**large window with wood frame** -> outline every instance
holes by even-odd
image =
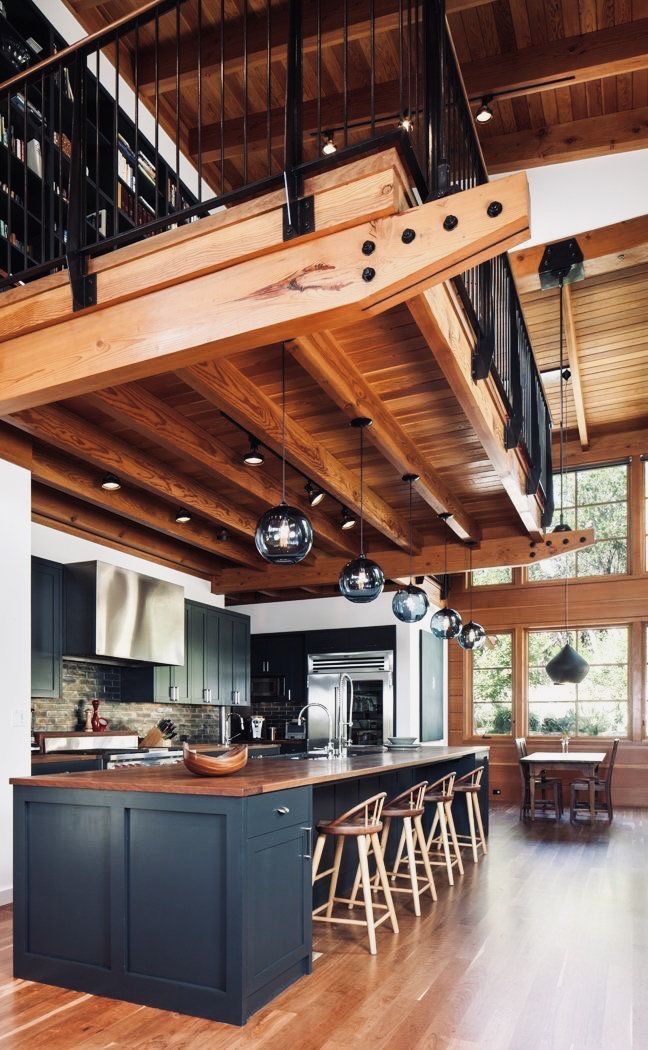
[[[622,574],[627,573],[628,471],[626,463],[566,472],[564,476],[562,496],[565,522],[573,529],[594,528],[598,540],[592,547],[558,556],[529,566],[528,577],[529,581]],[[554,479],[556,506],[554,525],[559,522],[561,495],[561,479],[557,474]]]
[[[509,567],[494,567],[482,569],[473,570],[472,575],[472,586],[485,586],[511,583],[513,578],[513,570]]]
[[[513,711],[513,637],[511,633],[501,633],[488,636],[485,646],[481,650],[473,650],[472,707],[473,735],[510,735],[512,731]]]
[[[624,626],[609,627],[585,627],[574,630],[528,631],[528,731],[530,735],[567,734],[578,737],[607,736],[626,736],[628,728],[628,628]],[[553,685],[544,668],[548,662],[567,641],[590,663],[589,672],[581,684]]]

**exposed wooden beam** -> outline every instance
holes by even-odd
[[[592,529],[548,535],[543,542],[535,542],[526,537],[517,536],[483,540],[472,549],[472,565],[474,569],[507,566],[529,565],[571,551],[591,546],[596,540]],[[319,586],[337,582],[342,567],[338,558],[325,557],[312,566],[305,563],[288,567],[270,567],[263,577],[252,570],[241,568],[224,569],[213,578],[212,588],[215,592],[229,594],[262,589],[282,590],[288,588]],[[414,555],[412,570],[414,575],[434,575],[444,572],[446,547],[443,543],[423,548]],[[406,553],[391,551],[371,551],[371,558],[380,564],[387,579],[392,580],[409,575],[409,563]],[[447,548],[449,574],[466,573],[469,566],[469,551],[466,546],[452,542]]]
[[[216,407],[225,411],[241,425],[247,427],[253,425],[264,434],[264,444],[280,454],[283,440],[282,413],[278,406],[230,361],[210,361],[178,372],[180,378]],[[288,459],[314,481],[345,505],[357,512],[360,507],[360,486],[358,474],[348,469],[316,438],[287,414],[285,424],[285,444]],[[381,497],[365,485],[364,502],[365,519],[388,539],[405,549],[408,544],[408,531],[400,515],[387,505]]]
[[[528,129],[482,139],[482,147],[488,171],[492,174],[536,167],[542,165],[642,149],[648,147],[648,106],[636,109],[584,118],[566,123],[533,129]]]
[[[94,468],[66,458],[51,449],[35,444],[32,468],[32,480],[91,506],[146,528],[222,558],[223,542],[218,540],[212,527],[196,518],[183,525],[177,524],[171,507],[142,491],[127,487],[112,493],[105,492],[97,485],[97,475]],[[259,564],[259,578],[263,573],[263,565]]]
[[[450,513],[449,527],[462,539],[479,538],[479,528],[446,483],[433,468],[382,400],[375,393],[331,332],[321,332],[295,340],[288,344],[293,355],[329,396],[348,417],[365,416],[372,418],[374,424],[366,432],[368,440],[375,445],[399,474],[414,473],[419,474],[419,480],[413,487],[437,514]]]
[[[635,218],[586,232],[578,232],[572,235],[577,239],[584,257],[584,269],[586,278],[619,271],[648,263],[648,214]],[[546,244],[510,252],[510,260],[518,291],[524,293],[540,290],[539,268]]]
[[[206,578],[211,578],[216,570],[214,560],[199,550],[123,520],[86,503],[75,500],[36,483],[32,487],[32,521],[125,551],[170,567]]]
[[[610,76],[617,76],[636,72],[648,67],[648,17],[606,28],[472,61],[462,65],[462,73],[469,98],[475,101],[486,95],[494,96],[498,99],[508,99],[545,90],[566,87]]]
[[[573,309],[571,285],[567,284],[563,290],[564,297],[565,331],[569,366],[571,373],[571,386],[575,407],[579,437],[582,449],[586,450],[589,446],[589,440],[583,393],[578,340]]]
[[[212,490],[203,486],[164,463],[134,449],[130,445],[111,435],[102,428],[89,423],[65,409],[50,406],[24,412],[11,418],[10,422],[40,440],[68,454],[93,464],[100,470],[114,472],[121,480],[174,503],[178,507],[187,507],[208,520],[248,537],[253,536],[257,523],[253,516],[234,507]],[[222,556],[244,564],[249,564],[253,548],[230,538],[219,547]],[[100,477],[96,476],[95,485],[99,487]]]
[[[504,420],[499,396],[492,393],[489,380],[475,381],[472,377],[472,356],[474,335],[467,325],[455,294],[448,284],[433,288],[414,299],[408,304],[413,317],[467,417],[473,426],[485,452],[526,529],[535,539],[542,536],[541,509],[535,498],[526,494],[526,475],[519,456],[514,450],[506,450],[504,446]]]
[[[529,235],[528,186],[523,174],[488,184],[413,209],[311,240],[298,240],[205,275],[205,259],[193,261],[202,275],[178,285],[156,289],[152,278],[149,293],[104,307],[99,283],[99,307],[41,330],[4,341],[0,358],[0,415],[188,365],[320,330],[357,322],[365,316],[380,313],[522,241]],[[377,244],[369,270],[360,246],[367,238]],[[495,198],[504,205],[499,216],[488,217],[487,206]],[[450,212],[459,222],[446,232],[443,223]],[[415,231],[414,241],[402,235],[409,227]],[[159,272],[157,281],[167,282],[167,273]],[[251,247],[244,242],[239,248],[239,255]],[[255,239],[254,222],[248,236]]]
[[[121,387],[114,387],[89,395],[90,402],[119,421],[161,447],[173,453],[180,453],[195,463],[210,470],[214,476],[259,499],[265,507],[279,504],[282,495],[281,487],[264,473],[245,466],[229,447],[175,409],[136,384],[128,384]],[[344,539],[340,529],[321,512],[309,508],[309,513],[316,535],[336,551],[351,553],[353,549]],[[303,489],[299,492],[288,487],[288,496],[293,505],[301,506],[307,502]]]

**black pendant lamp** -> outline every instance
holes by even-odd
[[[458,635],[462,626],[461,616],[456,610],[447,606],[435,612],[431,620],[430,627],[433,636],[443,640],[450,640]],[[448,585],[449,579],[447,571],[448,553],[448,537],[446,528],[444,547],[444,590]],[[450,514],[441,514],[440,518],[446,525]],[[442,596],[447,600],[447,589]]]
[[[472,545],[469,552],[470,607],[470,618],[469,622],[463,625],[457,637],[458,644],[465,650],[469,651],[482,648],[486,640],[486,633],[483,627],[473,620],[473,597],[472,574]]]
[[[560,321],[559,325],[560,341],[560,510],[560,520],[553,531],[557,533],[571,531],[570,526],[564,521],[564,439],[565,435],[564,386],[566,380],[563,349],[564,337],[564,278],[565,274],[562,270],[558,275],[560,302]],[[545,670],[554,684],[577,684],[583,681],[589,670],[588,662],[567,642],[562,648],[547,664]],[[568,630],[568,581],[565,575],[564,586],[564,627]]]
[[[372,420],[365,417],[360,417],[351,421],[351,426],[360,430],[360,556],[346,564],[340,573],[339,582],[340,593],[348,600],[357,604],[367,603],[374,600],[382,593],[384,586],[384,575],[379,565],[366,557],[364,552],[363,503],[364,481],[364,444],[363,439],[364,429],[372,424]]]
[[[409,571],[410,580],[409,585],[395,592],[392,602],[392,610],[397,619],[408,624],[419,622],[426,615],[429,605],[427,596],[423,590],[412,583],[412,484],[420,478],[415,474],[405,474],[402,480],[409,484]]]
[[[282,499],[279,505],[266,511],[259,520],[255,534],[255,543],[258,551],[266,561],[276,564],[295,564],[301,562],[311,550],[313,541],[313,532],[311,522],[302,511],[287,504],[285,496],[286,488],[285,423],[286,415],[285,380],[285,345],[282,345]]]

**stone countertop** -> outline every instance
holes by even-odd
[[[390,752],[332,760],[317,758],[296,760],[287,758],[251,759],[243,770],[238,773],[217,777],[199,777],[190,773],[182,763],[149,769],[143,767],[14,778],[9,782],[22,787],[197,795],[206,796],[243,797],[294,788],[304,787],[448,761],[488,751],[488,747],[455,747],[423,745],[412,752]]]

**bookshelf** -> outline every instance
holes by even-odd
[[[73,102],[71,79],[64,70],[61,76],[44,78],[0,100],[0,275],[16,274],[65,254],[67,242]],[[86,119],[86,168],[84,188],[85,238],[87,245],[135,230],[138,226],[196,203],[196,199],[144,135],[90,70],[85,70]],[[67,46],[32,0],[4,0],[6,18],[0,11],[0,83],[7,80]]]

